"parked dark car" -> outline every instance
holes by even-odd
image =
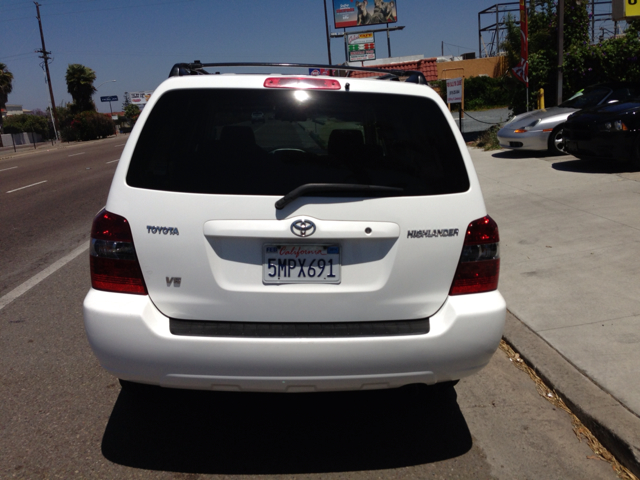
[[[596,158],[632,162],[636,165],[640,165],[640,96],[631,100],[619,103],[612,103],[582,110],[569,116],[564,128],[564,142],[566,152],[582,159]]]
[[[623,102],[640,95],[640,84],[625,82],[610,82],[587,87],[579,91],[566,101],[557,106],[525,113],[518,115],[501,128],[497,134],[501,147],[516,150],[548,150],[551,154],[558,155],[564,153],[563,146],[563,128],[566,120],[570,114],[583,109],[616,102]]]

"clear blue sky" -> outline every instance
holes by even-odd
[[[323,0],[40,0],[40,9],[47,50],[51,51],[54,60],[50,67],[56,105],[71,101],[64,78],[68,64],[77,63],[93,68],[97,76],[94,87],[114,78],[116,83],[105,83],[93,97],[100,111],[109,112],[109,104],[100,102],[99,96],[118,95],[120,101],[112,106],[115,111],[120,110],[125,91],[153,90],[166,78],[173,64],[198,59],[204,62],[275,62],[328,63]],[[397,0],[398,26],[406,26],[405,31],[391,32],[391,52],[394,57],[422,54],[426,57],[440,56],[443,41],[445,56],[478,51],[478,12],[497,3],[493,0]],[[34,50],[41,48],[35,4],[30,0],[0,0],[0,62],[5,63],[14,75],[13,90],[7,103],[22,104],[25,109],[47,108],[48,93],[39,59]],[[331,50],[333,63],[345,62],[343,39],[331,39]],[[386,34],[379,32],[376,36],[378,58],[387,58]],[[327,0],[330,31],[335,31],[331,14],[332,0]]]
[[[328,63],[323,0],[39,0],[46,47],[55,58],[50,67],[56,105],[71,101],[64,78],[67,66],[75,62],[93,68],[97,76],[94,86],[113,79],[118,81],[102,85],[93,97],[100,112],[109,112],[109,104],[99,102],[100,95],[117,95],[122,100],[125,91],[153,90],[166,78],[173,64],[198,59],[204,62],[273,62]],[[419,55],[439,56],[443,40],[446,55],[477,51],[477,13],[495,3],[491,0],[465,0],[457,2],[432,0],[397,0],[398,24],[406,27],[404,31],[391,32],[391,56]],[[48,105],[48,91],[38,55],[33,51],[41,47],[35,4],[29,0],[0,0],[0,62],[5,63],[14,75],[13,90],[7,103],[22,104],[25,109],[45,109]],[[343,39],[331,39],[331,50],[333,63],[345,62]],[[376,36],[378,58],[387,58],[386,34],[379,32]],[[327,0],[330,31],[335,31],[331,14],[332,2]],[[121,109],[121,102],[113,105],[114,111]]]

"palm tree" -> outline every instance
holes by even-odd
[[[85,66],[78,64],[70,64],[66,72],[66,80],[68,93],[73,97],[73,104],[70,106],[73,111],[77,113],[90,110],[95,112],[96,108],[91,97],[96,90],[93,86],[96,76],[95,72],[91,69]]]
[[[0,63],[0,110],[6,108],[6,103],[8,99],[8,94],[11,93],[12,89],[13,74],[9,71],[4,63]],[[0,115],[0,133],[2,133],[3,122],[1,112]],[[0,147],[3,146],[1,135],[0,137]]]

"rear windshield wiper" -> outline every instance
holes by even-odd
[[[396,187],[391,187],[374,185],[352,184],[328,183],[321,183],[317,184],[306,184],[296,188],[277,201],[274,208],[280,210],[297,198],[301,196],[317,193],[335,193],[333,192],[357,193],[361,192],[366,196],[394,196],[402,193],[404,189]]]

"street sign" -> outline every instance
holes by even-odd
[[[363,61],[368,60],[376,60],[374,35],[371,31],[366,33],[352,34],[347,35],[349,56],[349,62]]]
[[[640,16],[640,3],[636,0],[613,0],[612,5],[612,17],[614,21],[619,21],[627,19],[631,19],[636,18]]]
[[[105,102],[118,101],[118,97],[116,96],[102,96],[101,98],[100,96],[101,102]]]

